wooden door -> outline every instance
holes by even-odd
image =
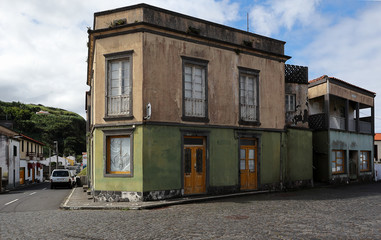
[[[206,156],[205,152],[204,139],[200,138],[196,139],[195,138],[188,141],[184,141],[184,194],[200,194],[206,192],[206,171],[205,156]],[[202,145],[185,145],[188,142],[198,144],[202,143]]]
[[[20,170],[20,184],[24,184],[25,182],[25,167],[21,167]]]
[[[247,139],[243,141],[241,141],[240,152],[240,174],[241,190],[253,190],[257,189],[257,179],[258,175],[257,162],[257,148],[256,141],[253,139]]]
[[[32,171],[32,183],[36,182],[35,181],[35,169],[33,166]]]

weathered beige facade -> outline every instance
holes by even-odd
[[[158,11],[142,4],[143,7],[122,9],[115,12],[107,12],[95,14],[95,29],[90,33],[89,52],[89,75],[88,84],[92,86],[91,90],[92,102],[92,125],[111,123],[104,120],[106,107],[105,98],[106,81],[105,76],[105,54],[129,51],[133,51],[132,57],[133,117],[129,122],[142,122],[145,112],[145,107],[149,102],[152,106],[152,116],[150,121],[177,123],[183,123],[182,116],[182,57],[189,57],[207,61],[208,116],[210,125],[239,126],[239,67],[258,70],[259,74],[260,128],[269,128],[282,129],[285,121],[283,104],[273,104],[284,102],[284,62],[289,58],[283,54],[283,42],[182,15],[175,15],[163,10]],[[126,25],[111,27],[113,21],[126,18]],[[200,34],[193,34],[188,31],[190,26],[194,29],[199,30]],[[244,46],[243,41],[251,42],[253,47]],[[117,124],[127,122],[115,120],[111,122]],[[172,23],[175,16],[177,23]]]
[[[91,188],[96,199],[117,201],[121,199],[130,201],[155,200],[174,196],[280,188],[283,182],[292,185],[295,181],[308,184],[312,178],[312,150],[308,144],[312,134],[300,129],[285,130],[286,115],[285,106],[285,63],[290,57],[284,55],[284,42],[162,9],[143,4],[95,13],[93,30],[89,30],[88,57],[88,83],[90,90],[87,94],[89,173]],[[293,88],[299,99],[306,99],[307,85],[299,89],[297,83]],[[307,149],[303,156],[297,153],[299,145]],[[309,124],[298,122],[293,127],[305,128]],[[294,157],[286,165],[286,151]],[[286,134],[292,143],[287,146]],[[299,167],[291,169],[294,165]]]

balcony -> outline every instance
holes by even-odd
[[[333,129],[346,130],[345,125],[346,119],[342,117],[334,117],[332,116],[328,119],[330,119],[330,128]]]
[[[372,132],[372,126],[371,122],[362,120],[358,120],[358,132],[356,126],[357,121],[356,119],[352,119],[348,120],[348,129],[346,129],[346,118],[340,117],[333,116],[329,117],[329,123],[330,129],[340,130],[345,131],[363,133],[367,134],[371,134]],[[311,129],[318,130],[327,130],[328,128],[326,125],[326,114],[322,113],[311,115],[309,117],[309,125]]]

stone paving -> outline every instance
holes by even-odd
[[[351,185],[286,192],[268,193],[221,199],[195,203],[170,206],[148,210],[62,210],[16,213],[1,213],[0,218],[0,239],[157,239],[381,239],[381,183]]]

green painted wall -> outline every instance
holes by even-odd
[[[234,130],[230,129],[212,129],[210,136],[210,176],[209,180],[212,187],[227,186],[235,186],[239,184],[239,176],[238,148],[238,139],[234,139]]]
[[[133,135],[134,139],[133,148],[133,177],[104,177],[104,138],[102,129],[96,129],[94,132],[94,150],[93,165],[94,175],[93,180],[94,186],[94,190],[121,191],[134,191],[141,192],[163,190],[181,189],[183,175],[182,168],[181,143],[182,131],[188,129],[175,126],[141,125],[136,127]],[[207,182],[209,187],[233,187],[239,185],[239,165],[238,154],[239,142],[234,129],[206,128],[189,128],[189,130],[195,130],[207,132],[209,137],[207,163],[208,167]],[[258,160],[259,166],[259,184],[269,184],[279,182],[280,176],[280,149],[281,133],[275,132],[252,132],[260,136]]]
[[[181,130],[187,130],[186,128],[166,126],[145,125],[144,130],[144,148],[143,153],[144,165],[144,191],[158,190],[179,189],[183,187],[181,183],[182,175],[181,136]],[[238,142],[234,137],[234,131],[230,129],[218,129],[192,128],[188,130],[209,131],[209,158],[206,160],[209,161],[208,176],[209,186],[233,186],[238,184]]]
[[[143,141],[143,157],[144,161],[143,165],[144,179],[143,187],[144,191],[161,190],[181,189],[181,134],[181,133],[178,127],[163,126],[145,125],[143,130],[144,134]]]
[[[105,162],[104,145],[104,140],[103,131],[100,129],[95,129],[93,134],[94,138],[94,155],[93,160],[94,162],[93,167],[94,171],[93,182],[94,190],[97,191],[103,190],[110,191],[127,191],[142,192],[143,188],[142,151],[141,144],[142,146],[143,135],[142,126],[137,126],[133,134],[134,141],[133,146],[133,177],[104,177]]]
[[[334,149],[339,150],[339,149],[346,150],[360,150],[373,151],[373,137],[372,135],[360,134],[345,132],[337,131],[332,131],[331,129],[330,134],[330,141],[331,149],[334,150]]]
[[[346,150],[346,164],[345,166],[346,170],[344,175],[349,175],[350,172],[349,165],[350,154],[349,151],[370,151],[371,152],[370,159],[370,165],[373,166],[373,154],[374,148],[373,137],[372,135],[352,133],[348,132],[334,131],[329,131],[331,151],[329,152],[330,159],[328,160],[329,164],[334,157],[332,150]],[[372,174],[372,171],[366,172],[361,172],[358,170],[358,175],[363,175]],[[357,157],[357,168],[359,168],[360,161],[359,157],[360,153],[358,152]],[[332,171],[330,166],[328,166],[328,171],[331,177],[332,175]]]
[[[280,163],[281,155],[280,157],[281,149],[281,133],[273,132],[262,132],[261,142],[260,157],[259,159],[260,163],[260,184],[267,184],[280,182]]]
[[[286,166],[285,179],[286,181],[309,180],[313,178],[313,166],[312,168],[313,160],[312,137],[312,132],[307,130],[292,129],[288,129],[286,134],[287,138],[286,140],[287,146],[287,157],[285,160],[285,168]]]

